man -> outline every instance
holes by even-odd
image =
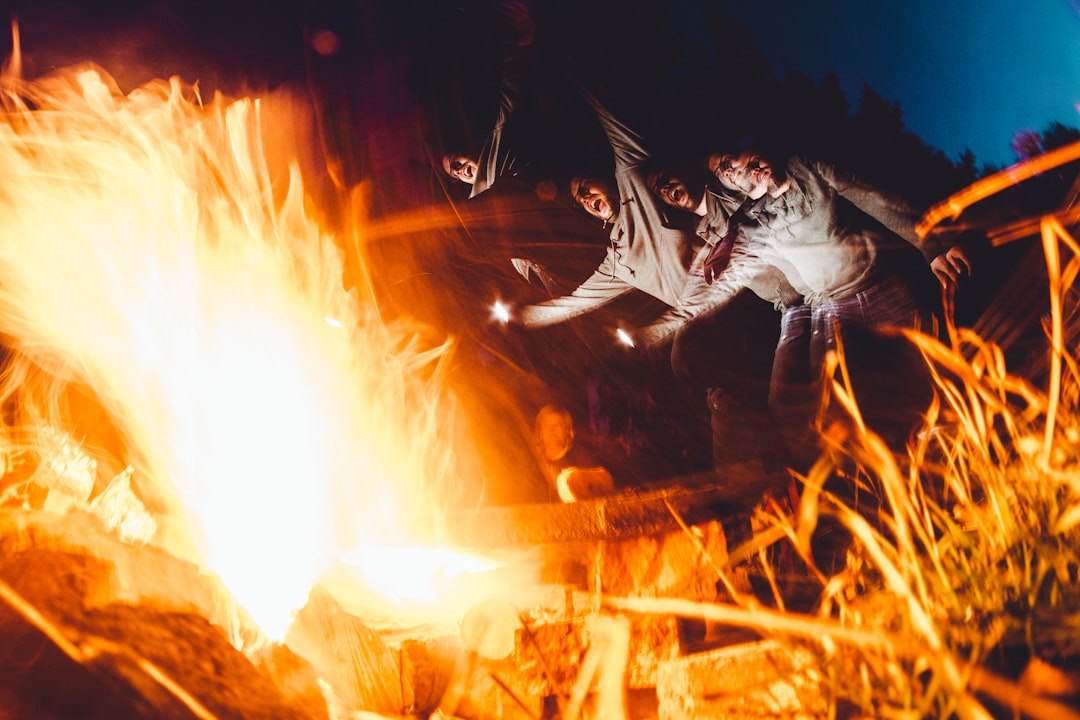
[[[472,153],[459,149],[450,150],[442,156],[442,170],[453,179],[472,186],[469,197],[474,198],[491,188],[500,177],[516,175],[527,165],[518,155],[513,141],[511,120],[521,91],[523,52],[532,42],[534,29],[528,6],[519,0],[502,0],[497,7],[501,20],[510,27],[509,38],[503,42],[502,74],[499,92],[499,99],[494,125],[478,152]]]
[[[571,180],[570,193],[582,209],[611,228],[606,256],[590,277],[569,294],[522,308],[518,317],[526,327],[539,327],[559,323],[597,309],[636,290],[649,294],[670,306],[676,306],[689,277],[689,266],[700,244],[688,224],[681,225],[671,220],[663,204],[648,188],[646,165],[652,157],[640,136],[618,120],[589,92],[585,97],[592,106],[606,134],[614,155],[615,181],[596,177],[576,177]]]
[[[792,270],[786,276],[810,309],[809,371],[818,375],[828,351],[835,349],[841,332],[849,371],[857,383],[856,392],[863,410],[881,419],[878,430],[900,442],[912,425],[913,414],[925,406],[929,388],[921,371],[924,365],[910,344],[890,332],[903,326],[931,330],[938,305],[934,289],[934,274],[947,290],[958,274],[972,270],[962,248],[919,242],[914,227],[919,214],[906,202],[841,172],[826,163],[793,157],[779,168],[757,152],[712,155],[709,166],[723,187],[744,200],[744,222],[737,228],[741,238],[761,242]]]
[[[795,271],[762,243],[750,238],[744,238],[736,245],[736,234],[730,232],[732,216],[738,214],[742,200],[722,188],[710,189],[706,178],[692,168],[660,169],[649,174],[649,183],[654,194],[669,206],[691,213],[699,219],[695,231],[704,243],[691,268],[688,283],[683,290],[676,306],[638,333],[637,337],[649,344],[656,344],[677,331],[703,312],[726,305],[743,290],[749,290],[781,312],[802,303],[802,298],[787,280],[787,274]]]
[[[679,304],[637,335],[643,340],[654,344],[674,333],[671,356],[674,374],[692,386],[709,388],[707,396],[712,418],[714,464],[717,468],[758,460],[773,470],[786,461],[767,407],[784,402],[797,388],[806,388],[810,379],[804,372],[808,318],[799,295],[763,244],[745,238],[736,243],[737,234],[731,231],[731,218],[739,213],[740,200],[722,188],[710,189],[703,169],[686,167],[660,170],[649,176],[654,193],[669,205],[699,217],[696,232],[706,244],[695,261]],[[777,337],[776,311],[780,313],[781,332]]]
[[[479,150],[452,149],[441,157],[442,170],[449,177],[469,186],[469,207],[456,208],[457,217],[472,231],[489,232],[491,241],[484,243],[482,262],[505,255],[516,272],[529,284],[540,287],[549,299],[569,292],[592,271],[600,252],[600,238],[594,227],[585,225],[579,213],[556,201],[559,189],[552,177],[564,154],[573,155],[574,149],[553,126],[550,117],[540,117],[539,106],[529,100],[533,94],[543,97],[551,90],[531,59],[534,28],[529,5],[521,0],[499,0],[496,8],[503,28],[502,72],[494,124]]]
[[[879,252],[895,249],[891,239],[900,238],[921,251],[944,290],[948,290],[962,274],[971,274],[971,263],[960,245],[946,246],[931,236],[921,243],[913,228],[919,215],[906,201],[869,186],[825,163],[792,158],[784,168],[775,169],[770,161],[757,153],[748,151],[738,154],[713,154],[709,160],[710,169],[724,187],[740,198],[761,201],[747,217],[768,218],[763,224],[768,244],[783,258],[790,258],[797,273],[802,272],[807,288],[816,297],[843,297],[867,282],[866,274],[874,267]],[[886,233],[866,222],[866,215],[885,226]],[[853,225],[846,227],[835,223],[851,215]],[[843,201],[852,204],[860,212],[850,214]]]
[[[615,491],[613,479],[607,469],[601,466],[582,448],[574,443],[574,432],[572,416],[568,410],[560,406],[546,405],[537,412],[534,427],[534,440],[541,469],[554,491],[564,503],[611,494]]]

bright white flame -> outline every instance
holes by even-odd
[[[510,320],[510,312],[508,307],[500,301],[496,301],[493,306],[492,313],[493,318],[498,321],[504,323],[508,323]]]
[[[261,148],[262,105],[251,100],[200,106],[177,80],[154,83],[123,97],[100,71],[87,70],[20,87],[34,101],[32,110],[10,94],[0,126],[0,276],[0,328],[34,364],[92,386],[118,427],[141,489],[167,522],[154,541],[176,554],[206,563],[270,638],[279,638],[321,574],[344,551],[365,553],[379,544],[415,542],[418,529],[432,527],[432,505],[451,492],[465,462],[455,450],[455,408],[442,386],[441,363],[450,346],[427,348],[407,329],[384,326],[373,310],[342,289],[343,252],[307,213],[300,175],[294,164],[281,176],[272,174]]]
[[[464,575],[472,575],[497,568],[498,563],[444,549],[415,547],[393,547],[381,546],[345,556],[341,559],[353,566],[368,581],[367,586],[383,588],[383,594],[396,600],[417,603],[430,603],[443,600],[445,592],[452,581]]]
[[[629,347],[635,347],[634,341],[630,335],[626,331],[621,328],[616,329],[616,334],[620,342]]]

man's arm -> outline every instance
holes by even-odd
[[[651,323],[635,333],[635,340],[644,346],[654,346],[668,339],[680,328],[702,313],[727,304],[743,289],[751,286],[753,279],[767,269],[767,264],[758,256],[741,252],[737,244],[726,267],[709,283],[704,274],[704,260],[711,250],[711,246],[706,246],[695,259],[690,278],[681,295],[678,304]]]
[[[643,139],[640,135],[616,118],[592,91],[582,88],[582,94],[585,99],[594,110],[613,150],[616,172],[629,168],[642,165],[651,157],[651,153],[645,148]]]
[[[843,197],[920,250],[943,286],[948,287],[955,282],[961,273],[971,274],[971,264],[962,247],[948,239],[932,234],[921,240],[915,231],[915,224],[920,218],[914,207],[901,198],[866,184],[823,163],[819,163],[815,166],[829,184]]]
[[[494,125],[477,158],[478,167],[477,176],[470,193],[470,198],[475,197],[493,186],[501,175],[514,173],[518,160],[507,138],[507,127],[513,114],[521,92],[525,48],[532,42],[533,27],[528,5],[517,0],[510,0],[501,4],[499,9],[510,29],[510,37],[503,42],[502,70],[497,111]]]
[[[920,241],[914,226],[921,216],[912,205],[903,198],[867,184],[849,174],[841,172],[834,167],[825,163],[815,163],[814,167],[839,194],[867,214],[920,250],[929,263],[938,256],[949,249],[949,245],[936,238]]]
[[[866,214],[876,219],[883,225],[913,245],[922,249],[914,227],[920,216],[914,207],[901,197],[867,184],[847,173],[839,171],[833,166],[823,162],[814,162],[813,167],[838,194],[845,198]]]
[[[613,301],[634,289],[630,284],[613,276],[609,253],[597,270],[570,294],[521,308],[517,317],[525,327],[542,327],[563,322],[597,309]]]

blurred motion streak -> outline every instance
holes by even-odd
[[[289,155],[272,131],[275,122],[288,123],[289,99],[204,100],[178,79],[153,81],[124,96],[110,76],[93,66],[66,69],[32,82],[19,78],[17,56],[4,73],[0,151],[6,179],[0,186],[0,328],[6,347],[4,448],[9,469],[22,458],[45,458],[38,445],[47,428],[57,428],[83,444],[96,463],[94,494],[102,492],[112,476],[130,466],[124,479],[158,521],[150,542],[219,574],[232,596],[270,639],[278,639],[321,575],[349,558],[371,558],[391,547],[412,559],[361,568],[370,589],[403,603],[411,594],[397,582],[424,583],[411,573],[440,573],[456,554],[438,546],[439,508],[456,497],[474,462],[461,433],[458,407],[444,380],[453,341],[424,342],[419,328],[382,322],[360,263],[346,268],[344,247],[360,247],[360,220],[346,221],[340,238],[322,229],[295,160],[285,156],[279,168],[269,158]],[[456,606],[445,598],[426,607],[429,622]]]

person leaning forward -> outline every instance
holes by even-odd
[[[777,165],[758,152],[746,152],[713,155],[709,165],[723,187],[744,201],[743,221],[737,228],[742,237],[762,242],[792,270],[786,276],[810,309],[809,371],[818,378],[828,352],[837,350],[842,336],[844,355],[865,418],[890,441],[903,442],[929,397],[929,386],[921,359],[911,344],[894,332],[901,327],[932,331],[940,305],[935,274],[944,288],[952,281],[948,273],[937,272],[942,262],[959,263],[971,271],[961,249],[920,242],[913,227],[919,215],[907,201],[863,182],[825,162],[795,157]],[[794,445],[799,446],[798,434],[805,440],[815,402],[801,412],[787,411],[785,425]]]
[[[711,416],[714,468],[728,469],[758,462],[762,471],[780,473],[787,461],[787,453],[773,423],[769,407],[794,392],[805,392],[811,380],[806,372],[809,316],[800,296],[777,263],[781,262],[763,243],[735,231],[741,217],[741,199],[713,182],[702,167],[660,168],[649,176],[654,193],[669,205],[699,217],[696,232],[706,243],[696,258],[679,304],[636,334],[645,343],[656,344],[672,336],[671,363],[674,374],[691,387],[705,389]]]
[[[585,98],[592,106],[606,134],[614,156],[615,178],[575,177],[570,184],[570,192],[579,206],[606,226],[611,225],[606,255],[594,272],[569,294],[521,308],[517,318],[525,327],[540,327],[561,323],[599,308],[638,289],[672,307],[676,306],[689,278],[690,265],[701,243],[689,224],[670,218],[665,206],[650,190],[647,178],[647,166],[652,156],[639,135],[620,121],[591,93],[586,91]]]

